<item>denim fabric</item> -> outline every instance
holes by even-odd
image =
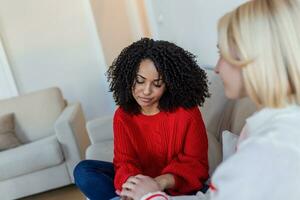
[[[114,184],[113,179],[114,181],[114,168],[112,163],[108,162],[101,161],[95,160],[84,160],[79,163],[75,168],[73,172],[76,186],[91,200],[109,200],[117,196],[115,192]]]

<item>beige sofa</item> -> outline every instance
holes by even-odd
[[[206,71],[208,75],[209,83],[209,89],[211,96],[200,109],[206,125],[209,142],[209,158],[210,174],[212,174],[216,167],[222,160],[222,147],[221,134],[223,130],[228,130],[234,133],[239,134],[244,124],[247,117],[255,111],[255,105],[247,98],[235,101],[229,100],[225,97],[223,85],[219,77],[209,68]],[[113,141],[112,120],[112,116],[108,116],[100,118],[88,122],[87,125],[88,133],[92,144],[88,148],[86,152],[86,159],[92,159],[108,161],[112,161],[113,155]]]
[[[15,199],[37,193],[67,185],[73,183],[73,168],[84,156],[84,152],[89,143],[85,125],[85,120],[82,109],[79,103],[76,103],[68,105],[64,99],[61,92],[58,88],[50,88],[22,96],[0,101],[0,114],[10,113],[14,113],[16,134],[23,145],[14,148],[5,150],[0,152],[0,200],[6,200]]]

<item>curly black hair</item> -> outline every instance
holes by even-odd
[[[199,67],[193,54],[187,51],[171,42],[146,38],[142,38],[123,49],[119,56],[113,61],[106,74],[109,82],[110,82],[110,92],[113,92],[113,96],[116,103],[127,112],[132,114],[136,114],[140,113],[141,108],[135,100],[132,94],[132,87],[134,86],[136,77],[141,61],[145,59],[150,59],[154,64],[159,74],[162,78],[166,86],[166,89],[159,102],[159,109],[165,111],[172,111],[179,107],[190,108],[197,105],[201,106],[204,102],[206,97],[210,96],[207,83],[207,76],[204,70]]]

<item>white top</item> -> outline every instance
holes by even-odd
[[[168,197],[168,199],[185,200],[199,199],[222,200],[265,200],[269,199],[276,200],[300,200],[300,106],[292,106],[282,109],[270,109],[266,108],[254,114],[246,120],[247,128],[247,137],[242,140],[238,145],[237,152],[230,157],[219,166],[212,177],[212,187],[216,189],[210,191],[210,198],[205,195],[200,195],[189,197]]]
[[[212,178],[212,185],[217,189],[211,191],[211,200],[264,200],[268,199],[277,200],[300,200],[300,106],[291,106],[283,109],[264,109],[256,113],[247,119],[247,137],[239,143],[236,153],[220,165],[216,170]]]

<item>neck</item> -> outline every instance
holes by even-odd
[[[142,108],[141,112],[143,113],[141,114],[148,115],[154,115],[160,112],[160,110],[158,108],[154,109],[149,109],[145,108],[147,109],[143,108]]]

